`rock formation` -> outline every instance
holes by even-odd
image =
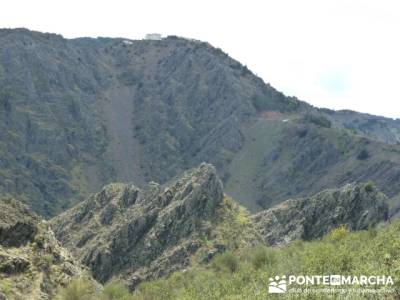
[[[256,214],[252,218],[265,243],[269,245],[281,245],[297,239],[309,240],[319,238],[326,234],[331,230],[341,225],[347,226],[352,230],[363,230],[380,222],[387,220],[388,216],[387,197],[379,191],[371,183],[365,184],[348,184],[339,189],[332,189],[323,191],[313,196],[309,197],[288,200],[272,208]]]
[[[78,276],[85,275],[86,273],[79,263],[74,260],[68,251],[59,244],[50,228],[49,224],[30,212],[26,206],[11,198],[0,199],[0,299],[52,299],[59,288],[67,285],[73,277]]]
[[[211,230],[208,221],[215,219],[216,212],[224,197],[222,184],[216,174],[215,168],[207,164],[203,164],[199,167],[186,173],[178,180],[166,187],[151,182],[143,190],[128,184],[111,184],[104,187],[102,191],[94,195],[76,207],[64,213],[52,220],[52,225],[58,238],[68,248],[92,270],[94,277],[101,282],[105,282],[114,276],[122,275],[132,286],[147,278],[153,278],[166,275],[173,271],[186,267],[189,263],[190,256],[201,246],[202,240]]]

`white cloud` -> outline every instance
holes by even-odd
[[[150,32],[173,34],[205,40],[222,49],[260,75],[263,79],[282,91],[318,106],[338,109],[347,108],[369,113],[400,118],[400,91],[398,84],[400,65],[400,41],[398,37],[400,30],[400,4],[394,0],[276,0],[230,1],[222,0],[186,1],[180,0],[160,1],[125,1],[121,0],[107,1],[54,1],[46,0],[30,1],[15,0],[2,3],[0,14],[0,27],[26,27],[36,30],[60,33],[67,37],[90,36],[105,36],[139,38]]]

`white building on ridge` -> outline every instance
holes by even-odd
[[[146,34],[145,39],[150,40],[160,40],[162,39],[162,35],[157,33],[149,33],[151,34]]]

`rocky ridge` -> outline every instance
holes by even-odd
[[[145,279],[159,277],[185,267],[189,264],[190,258],[202,245],[202,239],[211,232],[211,222],[215,217],[217,211],[223,200],[223,189],[214,167],[203,163],[199,168],[186,173],[179,179],[167,187],[155,183],[151,183],[143,189],[127,184],[112,184],[105,186],[101,192],[94,195],[76,207],[64,213],[52,220],[52,225],[58,238],[68,248],[90,268],[95,278],[101,282],[105,282],[115,276],[123,275],[130,285],[134,285]]]
[[[351,184],[338,189],[327,190],[310,197],[288,200],[270,209],[251,216],[246,210],[224,196],[222,184],[214,167],[208,164],[202,164],[166,186],[151,183],[143,190],[129,184],[112,184],[105,186],[101,192],[93,195],[84,202],[50,221],[57,237],[84,264],[90,268],[95,278],[103,283],[113,279],[122,279],[133,290],[140,282],[166,276],[172,272],[185,269],[194,264],[208,263],[216,254],[229,250],[238,251],[257,244],[278,245],[286,244],[296,239],[309,240],[319,238],[338,226],[344,225],[353,230],[362,230],[388,219],[387,197],[371,184]]]
[[[351,230],[364,230],[388,219],[388,209],[387,202],[388,198],[369,182],[365,184],[347,184],[341,188],[326,190],[310,197],[287,200],[270,209],[263,211],[252,216],[253,221],[264,242],[269,245],[284,245],[296,239],[308,240],[320,238],[333,229],[342,226],[346,226]]]

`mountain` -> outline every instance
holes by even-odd
[[[171,36],[158,40],[131,40],[120,38],[88,38],[66,39],[58,35],[19,29],[0,29],[0,200],[0,298],[45,299],[69,299],[66,294],[78,295],[87,279],[94,288],[85,292],[83,299],[114,299],[105,295],[114,289],[113,282],[121,281],[141,299],[199,299],[199,295],[212,299],[265,297],[268,277],[292,271],[301,274],[349,274],[371,274],[377,270],[391,274],[398,271],[397,239],[398,223],[390,226],[384,223],[400,214],[400,121],[356,112],[321,109],[279,92],[221,50],[203,42]],[[93,281],[91,275],[105,287]]]
[[[348,183],[372,180],[390,199],[392,215],[398,211],[400,167],[400,121],[351,112],[318,109],[292,97],[287,97],[256,76],[246,67],[207,43],[171,36],[158,41],[97,38],[66,39],[58,35],[35,32],[24,29],[1,29],[0,34],[0,194],[16,197],[47,218],[55,215],[74,205],[109,182],[133,182],[139,187],[144,187],[151,181],[165,183],[182,172],[205,161],[215,165],[225,185],[227,193],[254,212],[267,208],[287,199],[312,195],[324,189],[336,187]]]
[[[100,192],[93,195],[80,204],[51,220],[51,225],[58,239],[84,264],[90,268],[94,277],[102,283],[118,279],[123,280],[133,290],[140,282],[166,276],[177,271],[209,263],[216,255],[233,251],[245,251],[252,246],[263,244],[277,245],[299,239],[307,240],[320,238],[340,225],[348,225],[349,229],[359,230],[371,227],[387,220],[387,198],[371,184],[355,185],[347,185],[340,189],[324,191],[308,199],[288,200],[275,207],[252,216],[243,208],[224,195],[222,184],[216,173],[216,169],[208,164],[201,164],[166,187],[151,183],[142,190],[134,186],[125,184],[109,184]]]
[[[88,276],[84,268],[72,257],[70,253],[59,244],[50,228],[48,223],[44,221],[39,217],[30,212],[26,206],[15,200],[10,198],[0,199],[0,299],[53,299],[60,287],[67,286],[73,278],[81,276]]]

